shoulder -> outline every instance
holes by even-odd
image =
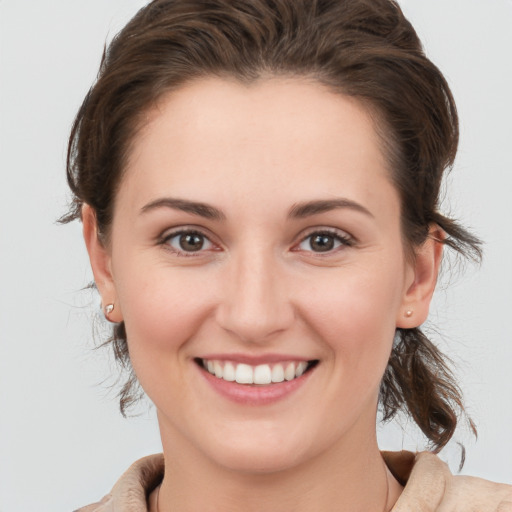
[[[129,469],[121,476],[112,489],[101,501],[76,510],[75,512],[113,512],[121,510],[124,512],[147,512],[147,497],[152,490],[159,484],[163,477],[164,467],[164,461],[162,453],[142,458],[131,465]]]
[[[404,491],[393,508],[393,512],[403,512],[413,510],[417,512],[512,512],[512,486],[492,482],[479,478],[464,476],[453,476],[445,463],[434,454],[426,452],[415,454],[407,452],[400,452],[396,454],[383,454],[389,468],[398,480],[405,484]]]

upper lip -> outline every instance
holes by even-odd
[[[255,366],[262,364],[276,363],[291,362],[289,361],[300,362],[306,362],[314,360],[316,358],[309,358],[301,356],[286,354],[269,354],[253,355],[237,353],[216,353],[214,354],[208,354],[199,356],[199,359],[208,360],[228,361],[236,363],[240,363]]]

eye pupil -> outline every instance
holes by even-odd
[[[198,251],[202,249],[204,244],[204,236],[197,234],[190,233],[188,234],[183,234],[180,236],[179,243],[182,250],[187,251]]]
[[[310,245],[313,250],[319,252],[324,252],[332,250],[334,247],[334,237],[330,235],[326,234],[317,234],[311,238]]]

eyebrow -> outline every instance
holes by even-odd
[[[288,216],[290,218],[303,218],[326,212],[337,209],[350,209],[364,214],[370,217],[374,218],[374,215],[366,208],[360,204],[351,200],[344,198],[338,198],[340,199],[320,200],[315,200],[307,202],[295,204],[290,210]]]
[[[172,198],[167,197],[165,198],[156,199],[142,207],[141,213],[146,213],[153,210],[161,208],[168,208],[185,212],[200,216],[201,217],[213,220],[225,220],[225,214],[218,209],[210,205],[200,202],[191,201],[182,199]]]
[[[213,220],[225,220],[226,216],[222,211],[212,206],[205,203],[192,201],[181,199],[167,197],[154,200],[142,207],[141,213],[146,213],[153,210],[161,208],[168,208],[182,211]],[[340,209],[345,208],[355,210],[373,218],[373,214],[367,209],[358,203],[348,199],[342,198],[337,199],[323,200],[316,200],[295,204],[288,213],[288,217],[297,219],[304,218],[336,209]]]

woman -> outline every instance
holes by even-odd
[[[436,283],[444,246],[478,258],[479,241],[437,209],[442,172],[453,163],[458,139],[456,107],[444,78],[423,54],[416,34],[396,4],[388,0],[320,2],[301,0],[210,2],[156,0],[140,11],[112,43],[105,56],[98,79],[80,109],[69,141],[68,178],[75,199],[68,220],[81,217],[90,259],[106,318],[115,324],[112,342],[118,359],[129,366],[157,409],[164,454],[137,462],[102,501],[83,510],[355,510],[511,510],[511,488],[481,480],[453,477],[434,454],[380,453],[375,428],[378,403],[388,419],[403,408],[429,438],[434,453],[447,444],[455,429],[463,402],[439,352],[421,332]],[[132,377],[121,392],[122,411],[134,400]]]

